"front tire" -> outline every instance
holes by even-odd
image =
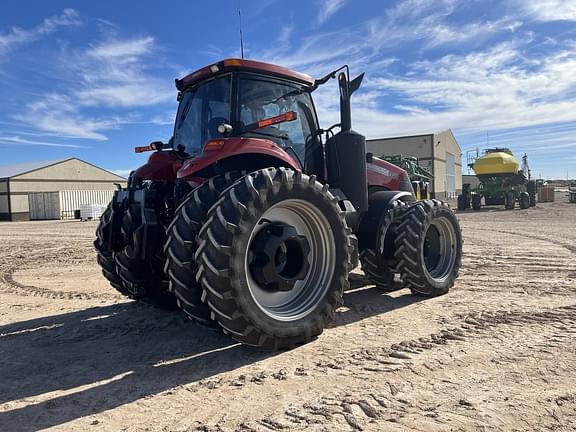
[[[147,260],[135,258],[131,255],[139,230],[142,226],[140,215],[140,208],[136,205],[129,205],[122,219],[122,233],[127,243],[120,251],[112,253],[116,264],[116,271],[122,282],[124,289],[129,293],[129,297],[136,300],[140,300],[153,305],[168,309],[176,309],[176,299],[168,290],[168,282],[163,271],[164,255],[160,253]]]
[[[97,252],[97,263],[100,265],[103,276],[107,279],[111,286],[117,290],[122,295],[132,298],[131,293],[124,287],[121,279],[116,270],[116,264],[112,253],[106,245],[112,226],[112,204],[111,202],[101,216],[99,224],[96,231],[96,240],[93,242]]]
[[[402,275],[407,286],[415,293],[428,296],[437,296],[447,293],[454,283],[458,276],[462,255],[462,238],[460,226],[454,213],[447,204],[438,200],[426,200],[410,204],[402,216],[402,220],[398,227],[395,242],[396,249],[397,271]]]
[[[321,333],[326,325],[334,319],[335,311],[342,303],[343,292],[349,285],[350,258],[353,252],[351,233],[336,200],[328,189],[311,176],[283,168],[268,168],[247,175],[234,184],[209,211],[208,218],[199,235],[200,246],[196,255],[199,264],[198,279],[204,290],[204,298],[218,323],[239,342],[267,349],[285,349],[308,342]]]

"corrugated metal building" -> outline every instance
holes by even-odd
[[[434,197],[445,199],[454,198],[462,191],[462,176],[461,149],[451,130],[449,129],[441,132],[419,135],[387,138],[367,140],[367,151],[372,153],[377,157],[385,155],[401,155],[417,157],[421,166],[434,174],[434,180],[432,184],[432,193]]]
[[[16,221],[21,220],[48,219],[57,219],[69,217],[73,217],[74,210],[78,210],[81,204],[107,204],[110,200],[115,189],[115,183],[126,186],[126,179],[89,163],[76,158],[69,159],[0,166],[0,220]]]

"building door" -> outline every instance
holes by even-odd
[[[41,192],[37,193],[29,193],[28,195],[30,220],[60,219],[60,209],[59,196],[58,192]]]
[[[456,177],[455,172],[456,174],[455,163],[455,156],[447,151],[446,154],[446,198],[456,198]]]

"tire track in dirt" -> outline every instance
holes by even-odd
[[[545,237],[538,236],[521,232],[522,233],[517,232],[495,229],[491,229],[485,228],[475,227],[476,230],[483,231],[489,231],[489,232],[505,234],[520,237],[525,239],[527,238],[544,242],[553,244],[561,247],[566,249],[573,254],[576,255],[576,245],[572,244],[573,243],[568,244],[561,241]]]
[[[381,349],[360,349],[341,357],[325,358],[319,361],[311,368],[296,368],[293,375],[284,370],[272,373],[262,371],[229,379],[207,380],[196,383],[197,387],[217,388],[223,386],[245,387],[249,390],[251,385],[262,385],[268,380],[284,380],[294,377],[312,375],[351,375],[371,382],[373,374],[390,374],[390,379],[387,383],[387,392],[353,388],[346,392],[322,395],[312,400],[282,408],[282,412],[271,412],[254,421],[246,421],[229,429],[223,424],[197,424],[197,430],[215,431],[238,430],[258,432],[262,431],[301,430],[379,430],[378,422],[389,422],[391,428],[411,411],[419,411],[420,415],[434,420],[438,415],[433,406],[408,401],[401,396],[399,388],[391,382],[396,375],[405,371],[419,375],[418,367],[430,372],[446,367],[446,359],[452,356],[445,350],[449,345],[473,343],[480,339],[490,339],[508,345],[514,340],[526,340],[522,335],[532,333],[537,328],[541,341],[532,345],[533,349],[545,354],[552,354],[552,350],[572,345],[576,339],[576,304],[540,311],[515,311],[479,312],[456,316],[458,322],[451,325],[446,329],[415,339],[408,339]],[[436,352],[433,356],[421,356],[429,352]],[[459,405],[467,406],[468,401],[461,401]],[[567,404],[572,400],[567,396]]]
[[[55,300],[106,300],[113,301],[123,298],[112,291],[108,293],[92,293],[94,292],[49,289],[34,285],[23,284],[14,279],[15,271],[25,271],[32,272],[41,268],[52,268],[58,266],[67,266],[89,262],[95,259],[95,254],[91,246],[86,246],[82,248],[75,247],[57,246],[48,247],[43,243],[37,240],[37,242],[28,242],[25,247],[17,248],[4,256],[0,266],[0,289],[5,292],[22,296],[32,296]]]
[[[73,291],[57,291],[32,285],[24,285],[14,280],[13,275],[14,270],[11,271],[5,272],[0,276],[0,283],[4,281],[4,291],[14,294],[25,296],[35,296],[53,300],[62,299],[66,299],[71,300],[75,299],[80,300],[117,300],[122,297],[109,294],[101,294]]]

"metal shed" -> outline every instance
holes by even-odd
[[[82,204],[97,204],[104,205],[108,203],[112,197],[116,183],[126,186],[126,179],[97,166],[76,158],[70,158],[61,160],[37,162],[4,166],[0,166],[0,220],[16,221],[20,220],[55,219],[73,217],[74,211],[79,209]]]
[[[462,168],[461,159],[462,151],[452,131],[449,129],[441,132],[417,135],[366,140],[367,151],[372,153],[377,157],[385,155],[392,155],[399,154],[417,157],[422,167],[433,173],[432,196],[444,199],[455,198],[462,190]]]

